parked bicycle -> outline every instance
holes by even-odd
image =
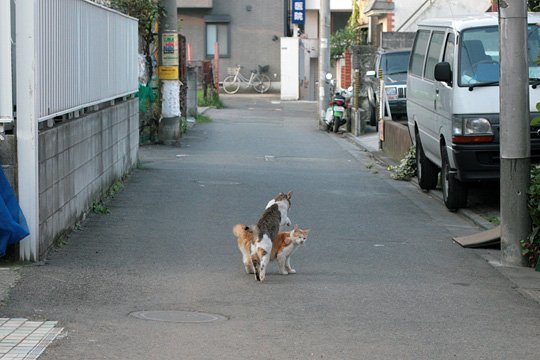
[[[242,67],[239,65],[235,68],[229,69],[229,76],[225,77],[223,81],[223,88],[225,92],[229,94],[233,94],[237,93],[242,83],[247,84],[245,88],[253,87],[257,92],[261,93],[265,93],[270,89],[271,83],[270,79],[267,75],[263,74],[268,71],[269,65],[264,66],[258,65],[258,71],[252,69],[249,79],[240,73]]]

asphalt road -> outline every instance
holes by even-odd
[[[365,359],[538,359],[540,352],[540,305],[514,290],[513,285],[473,250],[462,248],[451,241],[453,236],[475,233],[479,229],[458,214],[448,212],[440,202],[422,193],[411,183],[396,181],[368,154],[338,135],[318,131],[314,118],[316,103],[282,103],[270,96],[225,96],[227,109],[207,111],[213,122],[196,125],[183,139],[181,147],[149,146],[140,149],[141,166],[128,179],[123,190],[108,203],[109,215],[92,215],[67,240],[64,246],[52,252],[44,266],[26,266],[6,305],[0,309],[0,316],[56,320],[65,332],[39,359]],[[251,275],[245,274],[231,229],[235,223],[255,223],[268,201],[279,192],[294,191],[289,217],[293,223],[312,230],[308,242],[293,255],[291,262],[298,274],[283,276],[272,263],[265,283],[257,283]],[[132,315],[141,310],[143,317],[159,316],[149,311],[167,311],[164,321],[143,320]],[[201,317],[200,312],[221,315],[217,322],[214,317]]]

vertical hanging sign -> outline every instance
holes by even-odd
[[[292,0],[292,23],[295,24],[304,24],[305,22],[305,0]]]
[[[161,40],[161,65],[159,69],[159,75],[160,79],[171,80],[177,80],[178,78],[179,53],[178,46],[178,34],[174,32],[175,33],[163,33]]]

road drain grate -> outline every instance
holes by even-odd
[[[222,315],[200,312],[194,311],[172,310],[169,311],[165,310],[155,310],[153,311],[139,311],[130,313],[130,316],[140,319],[145,320],[166,322],[179,323],[206,323],[229,320],[228,318]]]

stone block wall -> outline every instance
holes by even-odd
[[[16,193],[16,140],[14,135],[4,134],[5,139],[0,141],[0,164],[8,180]]]
[[[411,48],[413,44],[416,32],[383,32],[382,34],[381,47],[388,50],[392,49]]]
[[[40,259],[44,256],[57,236],[74,225],[90,207],[93,201],[101,198],[104,193],[116,180],[121,178],[137,164],[139,140],[139,126],[138,99],[134,98],[66,122],[58,124],[53,128],[40,131],[39,138],[39,197]]]

